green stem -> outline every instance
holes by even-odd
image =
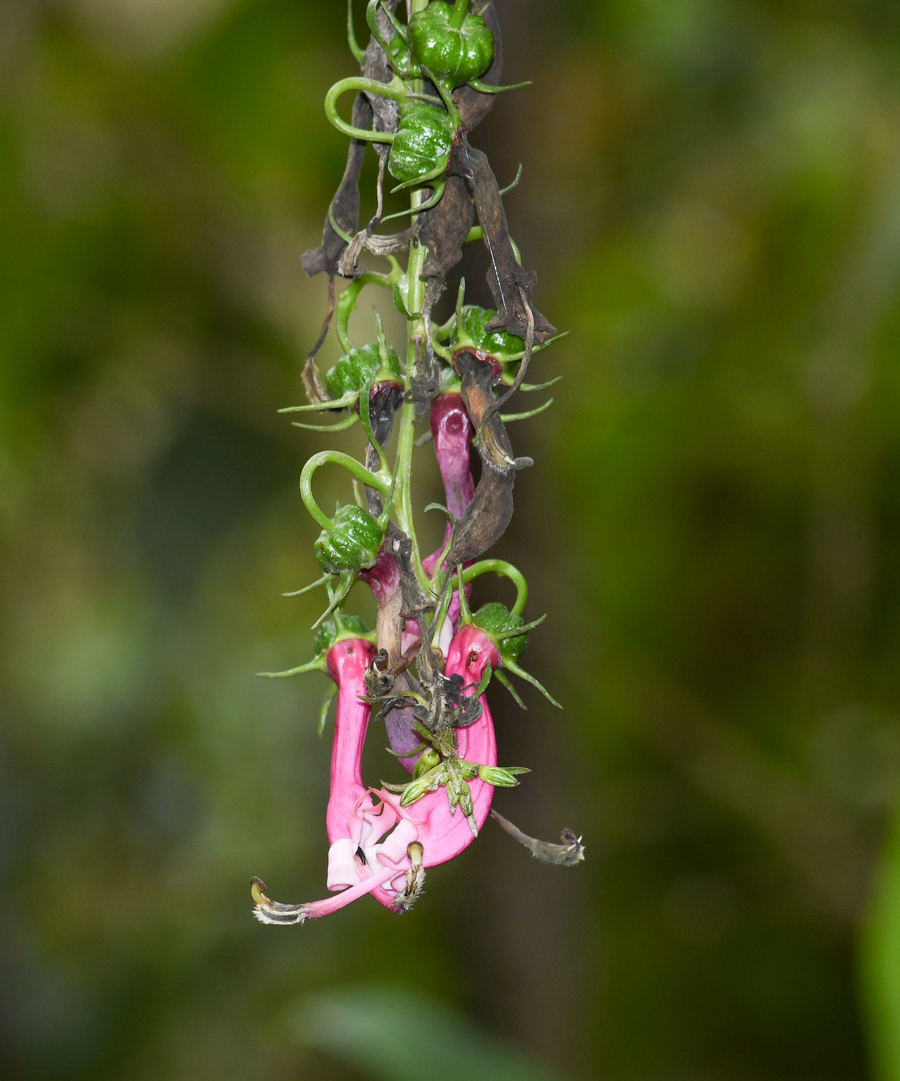
[[[341,295],[337,303],[335,326],[339,341],[345,353],[349,353],[353,347],[349,334],[349,319],[356,307],[359,295],[363,287],[368,284],[375,284],[391,290],[396,278],[393,274],[386,275],[375,272],[367,272],[351,282]]]
[[[469,0],[455,0],[453,13],[451,17],[449,25],[454,28],[458,29],[462,27],[468,8],[468,4]]]
[[[430,591],[431,584],[424,570],[415,529],[412,504],[411,480],[412,459],[416,437],[415,426],[416,415],[414,404],[406,394],[401,411],[396,466],[395,505],[399,527],[410,537],[412,548],[412,560],[417,579],[423,590]],[[425,348],[426,333],[422,313],[424,298],[424,283],[421,276],[427,251],[426,247],[414,240],[411,247],[407,270],[408,289],[407,296],[407,308],[409,315],[407,322],[407,357],[405,391],[409,392],[417,372],[417,350]],[[422,198],[422,192],[413,192],[411,199],[412,207],[416,207]]]
[[[351,77],[341,80],[330,88],[325,100],[325,111],[329,120],[336,128],[352,138],[391,144],[395,136],[391,133],[357,128],[342,119],[337,111],[337,100],[346,92],[350,90],[365,91],[393,99],[399,103],[403,102],[407,93],[405,85],[402,80],[395,76],[391,83],[382,83],[360,77]]]
[[[512,581],[518,591],[516,601],[511,610],[513,615],[521,615],[527,601],[528,593],[527,583],[524,576],[516,567],[505,561],[494,559],[476,563],[462,571],[462,581],[464,586],[482,574],[493,572],[506,577]]]
[[[423,567],[414,523],[411,488],[411,467],[416,438],[415,431],[415,406],[411,399],[412,380],[417,374],[417,349],[425,349],[427,337],[422,311],[424,303],[425,284],[421,276],[428,249],[414,238],[411,244],[407,268],[407,357],[404,404],[401,409],[394,488],[394,505],[399,526],[410,537],[413,568],[420,587],[428,593],[432,587]],[[415,211],[424,200],[424,192],[414,190],[411,194],[411,208]],[[411,0],[411,16],[427,7],[428,0]],[[424,88],[422,80],[411,80],[410,91],[421,94]]]
[[[311,516],[325,529],[330,530],[335,524],[319,507],[312,493],[312,478],[318,468],[329,462],[343,467],[365,484],[376,489],[386,500],[391,490],[391,484],[389,480],[373,473],[355,459],[345,453],[334,451],[323,451],[311,457],[302,470],[300,481],[301,496]]]

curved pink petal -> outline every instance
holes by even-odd
[[[376,651],[370,642],[360,639],[344,639],[333,646],[327,657],[328,670],[338,687],[336,719],[331,765],[330,795],[326,816],[326,828],[330,843],[347,836],[348,824],[359,800],[368,794],[361,777],[361,757],[372,706],[360,700],[360,695],[366,696],[365,673]]]

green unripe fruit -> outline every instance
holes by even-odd
[[[322,656],[330,651],[337,641],[347,638],[368,638],[370,633],[365,623],[360,617],[342,615],[337,619],[329,619],[323,622],[319,628],[315,641],[316,655]]]
[[[466,350],[470,351],[483,358],[489,357],[501,363],[516,361],[520,359],[524,349],[524,340],[503,330],[487,330],[487,324],[498,314],[495,310],[469,305],[462,308],[462,325],[455,325],[451,342],[451,349],[454,354]]]
[[[322,532],[314,544],[316,557],[323,570],[333,574],[355,573],[374,566],[383,540],[383,527],[369,514],[357,506],[347,505],[339,508],[334,517],[333,527]]]
[[[365,387],[371,385],[384,367],[382,382],[391,379],[401,380],[399,357],[393,348],[387,347],[387,362],[383,367],[378,344],[372,343],[357,349],[352,349],[339,360],[326,374],[326,383],[330,394],[335,398],[339,398],[351,392],[359,392]]]
[[[522,617],[509,612],[503,604],[498,602],[488,602],[472,616],[475,625],[494,641],[502,657],[515,663],[527,646],[528,633],[506,637],[499,637],[524,625]]]
[[[445,110],[426,102],[412,101],[403,109],[388,161],[388,169],[395,178],[402,183],[410,183],[446,168],[454,133],[453,121]]]
[[[483,18],[474,14],[465,14],[465,5],[457,4],[455,8],[438,0],[433,0],[428,7],[414,15],[409,24],[408,35],[411,56],[416,63],[426,68],[438,78],[447,80],[454,88],[480,76],[491,66],[494,50],[493,37]]]

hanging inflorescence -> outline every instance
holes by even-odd
[[[522,677],[559,705],[518,663],[530,633],[544,618],[525,622],[526,581],[510,563],[484,556],[510,524],[515,474],[532,460],[514,456],[506,424],[541,413],[553,400],[520,414],[502,411],[515,391],[540,391],[556,380],[535,385],[523,381],[533,354],[557,335],[531,301],[536,275],[524,269],[508,229],[501,191],[485,154],[470,145],[468,135],[491,108],[502,74],[502,45],[492,2],[407,0],[406,21],[398,16],[398,0],[369,0],[366,13],[371,36],[365,51],[357,43],[348,5],[348,36],[362,75],[340,80],[326,95],[325,110],[332,124],[351,138],[346,171],[328,211],[321,246],[303,256],[306,272],[329,276],[329,307],[322,334],[302,373],[309,402],[282,412],[342,415],[334,424],[297,426],[332,432],[360,423],[366,439],[363,461],[337,451],[321,451],[308,461],[300,477],[301,498],[322,530],[314,546],[322,577],[302,591],[324,586],[328,601],[318,621],[314,660],[275,677],[321,669],[334,680],[319,715],[321,733],[334,695],[338,695],[326,830],[330,841],[326,900],[292,906],[270,901],[259,878],[251,880],[256,915],[262,922],[288,924],[327,914],[368,893],[398,913],[410,907],[421,889],[426,868],[449,860],[472,843],[490,812],[494,788],[515,786],[524,768],[498,766],[494,728],[484,692],[494,678],[525,708],[508,675]],[[444,486],[445,504],[433,504],[448,520],[439,550],[422,558],[413,521],[411,468],[426,416]],[[465,243],[479,239],[487,248],[493,311],[465,304],[465,283],[460,280],[454,314],[439,326],[430,317]],[[389,345],[376,307],[376,341],[356,345],[349,334],[350,317],[367,286],[385,288],[407,323],[404,357]],[[361,755],[372,711],[384,722],[391,751],[412,776],[406,784],[368,788],[361,779]],[[312,493],[315,474],[325,464],[338,465],[352,476],[358,501],[326,515]],[[581,840],[565,829],[561,845],[535,841],[494,812],[499,824],[543,861],[566,865],[583,859]],[[511,610],[496,600],[470,611],[471,581],[489,572],[510,578],[518,594]],[[359,182],[367,146],[377,155],[376,215],[359,229]],[[344,609],[356,583],[368,584],[378,604],[375,631]],[[322,380],[314,358],[333,321],[343,354]],[[384,186],[410,191],[409,209],[384,216]],[[366,253],[387,260],[388,273],[367,270],[361,261]],[[385,221],[410,217],[402,232],[376,233]],[[337,110],[342,96],[355,91],[350,123]],[[473,482],[470,455],[473,443],[483,463],[478,484]],[[335,277],[350,281],[335,303]],[[386,449],[397,427],[396,449],[391,462]]]

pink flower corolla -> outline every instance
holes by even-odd
[[[474,496],[475,487],[471,472],[470,449],[474,428],[461,396],[453,392],[447,392],[439,395],[431,405],[430,420],[436,455],[444,487],[446,507],[451,517],[447,522],[443,541],[437,549],[423,560],[423,568],[430,577],[434,575],[442,556],[450,542],[453,531],[453,521],[461,519]],[[439,631],[436,644],[446,653],[458,625],[460,610],[458,595],[453,595],[445,621]],[[403,633],[403,655],[409,655],[418,648],[420,640],[418,624],[411,622]]]
[[[254,883],[255,915],[263,923],[290,924],[328,915],[368,893],[391,911],[403,912],[412,904],[421,887],[424,869],[450,860],[466,849],[476,836],[466,816],[459,808],[451,810],[446,793],[439,788],[404,808],[399,796],[384,789],[367,788],[361,777],[361,760],[371,709],[366,700],[365,673],[374,655],[373,645],[363,639],[344,639],[333,646],[327,656],[328,670],[338,685],[337,717],[331,765],[331,788],[326,820],[329,848],[327,885],[336,895],[316,902],[289,906],[268,900],[261,882]],[[488,638],[480,641],[466,627],[450,642],[445,675],[462,675],[466,685],[479,684],[487,665],[499,664],[498,650]],[[489,767],[496,766],[496,745],[493,723],[487,703],[482,695],[482,714],[473,724],[456,729],[458,757]],[[474,826],[480,830],[489,814],[494,787],[477,777],[469,782]]]

